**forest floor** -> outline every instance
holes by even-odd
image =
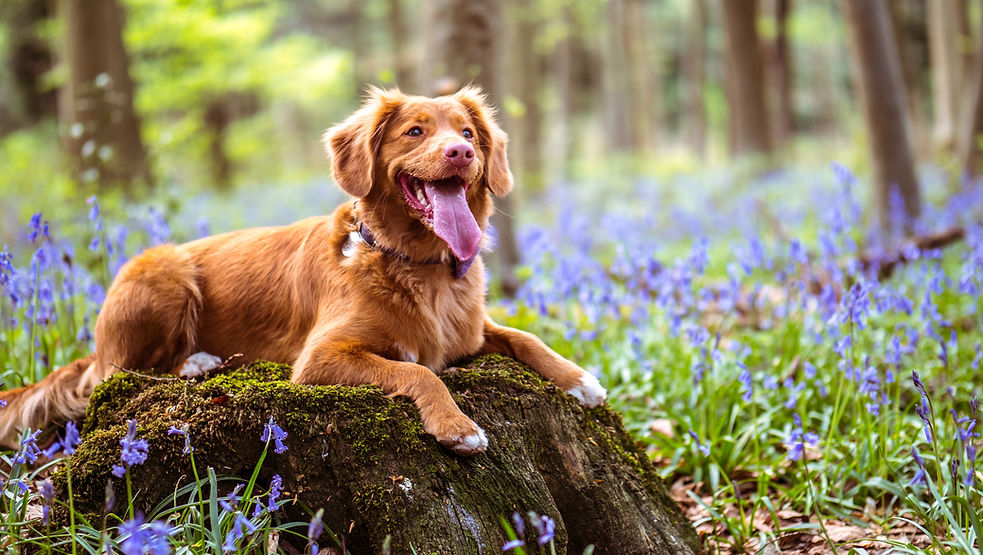
[[[708,552],[723,555],[743,553],[814,555],[838,552],[829,545],[831,540],[840,550],[860,548],[877,553],[898,545],[927,549],[931,544],[930,538],[911,522],[895,519],[889,528],[866,520],[863,513],[854,516],[862,523],[831,519],[820,521],[815,517],[790,509],[779,510],[773,515],[763,508],[742,518],[750,527],[753,538],[739,545],[725,526],[715,518],[707,507],[712,504],[711,496],[701,492],[703,485],[681,477],[670,486],[670,495],[681,507],[703,541]],[[736,519],[740,516],[738,507],[731,502],[723,510],[730,519]],[[776,494],[775,505],[780,504]]]

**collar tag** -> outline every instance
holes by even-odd
[[[357,231],[351,231],[342,248],[342,253],[346,258],[350,258],[354,256],[356,252],[358,244],[365,242],[361,234]]]

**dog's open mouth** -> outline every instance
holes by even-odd
[[[468,185],[462,178],[456,176],[436,181],[426,181],[405,173],[400,173],[397,178],[404,197],[408,205],[417,211],[438,236],[448,245],[455,257],[462,261],[470,260],[477,252],[482,233],[467,203],[466,192]]]

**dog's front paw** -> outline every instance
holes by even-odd
[[[488,441],[484,431],[469,418],[461,414],[457,417],[441,422],[437,422],[433,427],[425,426],[426,430],[437,438],[439,443],[459,455],[466,456],[473,456],[485,451],[488,445]]]
[[[587,372],[583,372],[581,376],[579,384],[567,390],[567,392],[577,398],[583,406],[594,407],[603,403],[607,397],[607,392],[593,375]]]
[[[222,359],[218,357],[205,352],[199,352],[188,357],[180,369],[179,374],[181,377],[192,378],[198,377],[222,365]]]

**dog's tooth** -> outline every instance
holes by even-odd
[[[417,189],[416,192],[416,196],[419,201],[424,204],[426,204],[426,199],[422,189]]]

